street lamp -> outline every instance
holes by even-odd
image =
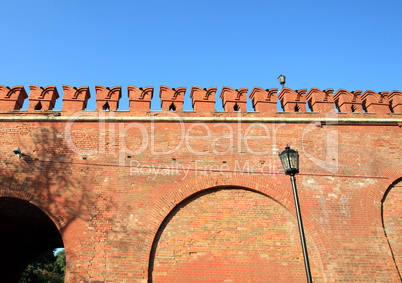
[[[282,86],[283,89],[286,82],[286,77],[284,75],[280,75],[278,78],[278,81]]]
[[[299,156],[297,151],[292,149],[288,145],[283,152],[279,154],[280,159],[284,169],[286,175],[290,175],[292,186],[294,198],[297,217],[298,221],[298,225],[303,253],[305,269],[306,270],[307,280],[308,283],[312,283],[312,280],[310,268],[306,243],[305,238],[303,226],[302,219],[300,211],[299,201],[297,191],[295,175],[299,172]]]

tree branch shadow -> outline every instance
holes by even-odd
[[[89,165],[82,162],[78,162],[74,153],[68,146],[63,136],[63,129],[57,128],[52,124],[31,126],[31,131],[20,132],[10,139],[15,143],[19,143],[11,146],[19,146],[23,154],[19,158],[10,152],[3,152],[0,156],[0,200],[15,199],[26,201],[25,205],[20,202],[9,202],[4,204],[5,210],[0,210],[0,227],[6,232],[10,225],[16,226],[19,222],[27,227],[25,233],[29,233],[29,227],[33,230],[42,230],[38,235],[30,237],[55,237],[55,228],[61,237],[55,240],[49,239],[38,246],[33,246],[31,250],[18,251],[19,247],[7,248],[3,252],[3,257],[7,257],[6,253],[24,254],[24,258],[19,259],[24,266],[42,250],[57,248],[63,246],[62,237],[64,233],[72,223],[78,219],[88,221],[97,214],[98,198],[90,186],[94,181],[94,177],[89,171]],[[34,214],[39,215],[43,211],[53,222],[54,226],[45,223],[45,218],[36,217],[37,221],[25,221],[23,217],[35,219]],[[12,236],[6,238],[10,241],[17,242],[26,241],[27,235],[23,236],[16,231]],[[18,222],[1,221],[10,218],[11,213]],[[110,201],[105,209],[113,205]],[[26,245],[19,245],[25,249],[27,249]],[[17,212],[12,212],[13,205]],[[31,207],[38,207],[38,212]],[[3,241],[3,245],[9,245]]]

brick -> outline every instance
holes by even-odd
[[[278,98],[281,102],[282,107],[284,111],[289,112],[306,112],[306,97],[305,95],[307,90],[305,89],[298,90],[294,91],[288,88],[283,88],[280,92],[278,96]]]
[[[161,106],[163,111],[183,111],[184,96],[186,91],[186,87],[174,88],[170,88],[166,86],[161,86],[160,89]]]
[[[378,113],[386,113],[386,114],[390,113],[390,106],[388,98],[388,92],[382,92],[378,93],[373,91],[368,90],[363,93],[361,97],[362,101],[362,103],[366,109],[367,112]]]
[[[306,99],[312,112],[315,112],[330,113],[335,111],[334,103],[334,99],[333,95],[334,89],[327,89],[323,91],[320,90],[316,88],[312,88],[306,95]]]
[[[0,86],[0,111],[20,110],[22,107],[25,99],[28,97],[25,90],[23,86],[15,86],[11,88],[10,87]]]
[[[130,111],[138,111],[143,112],[150,111],[151,104],[151,100],[153,96],[154,87],[138,88],[133,86],[129,86],[128,89]]]
[[[29,103],[28,110],[30,111],[37,110],[46,111],[51,110],[54,108],[56,100],[59,96],[58,92],[55,86],[39,87],[34,85],[30,85]]]
[[[194,86],[191,90],[190,97],[192,100],[192,104],[194,111],[199,112],[214,112],[215,110],[215,103],[216,99],[215,94],[217,90],[217,88],[216,87],[212,87],[207,89],[205,88],[203,89],[199,87]]]
[[[247,96],[246,96],[248,89],[246,88],[237,89],[233,89],[229,87],[223,87],[221,91],[220,97],[222,100],[224,110],[228,112],[246,112],[246,102]]]
[[[96,93],[96,99],[97,109],[100,110],[105,110],[116,111],[119,105],[119,101],[121,97],[121,88],[120,86],[116,86],[111,88],[97,85],[96,87],[95,85]]]
[[[352,113],[361,113],[363,112],[361,96],[362,91],[354,91],[350,92],[346,90],[342,89],[339,89],[334,95],[334,100],[339,112]]]
[[[402,92],[400,91],[392,91],[389,95],[390,106],[392,110],[392,112],[397,113],[402,113]]]
[[[277,112],[277,106],[276,108],[277,103],[276,94],[278,89],[274,88],[265,90],[261,88],[255,87],[250,94],[249,98],[252,100],[253,107],[255,111],[265,113],[273,113]]]
[[[64,89],[63,98],[63,106],[62,110],[65,111],[80,111],[85,110],[89,97],[90,99],[90,94],[89,87],[84,87],[86,86],[75,88],[77,87],[72,87],[67,85],[63,85],[63,91]]]

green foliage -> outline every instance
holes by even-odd
[[[51,251],[47,252],[38,257],[35,261],[28,265],[20,279],[19,283],[63,283],[66,266],[65,255],[64,249],[55,254]]]

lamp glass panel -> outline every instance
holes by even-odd
[[[298,169],[298,152],[296,151],[290,151],[288,152],[290,163],[291,169]]]
[[[296,174],[299,172],[299,156],[297,151],[289,148],[288,146],[281,154],[279,154],[280,159],[285,172],[285,173],[289,175]]]
[[[286,171],[290,169],[289,163],[288,156],[286,152],[283,152],[280,156],[281,162],[284,169]]]

